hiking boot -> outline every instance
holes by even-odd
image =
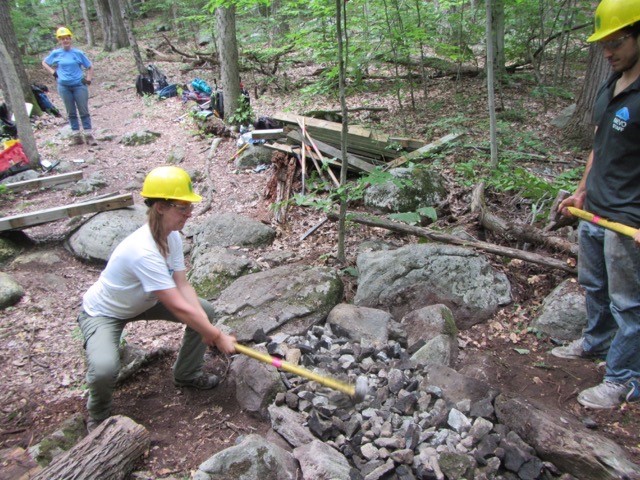
[[[103,421],[104,420],[97,420],[92,417],[89,417],[86,424],[87,428],[87,432],[90,433],[98,427]]]
[[[202,374],[197,377],[191,380],[185,381],[181,381],[174,378],[174,386],[179,387],[193,388],[201,390],[206,390],[211,389],[218,385],[220,378],[216,375],[208,375]]]
[[[621,404],[628,390],[628,386],[622,383],[617,383],[604,380],[601,384],[584,390],[578,395],[577,399],[580,404],[586,407],[596,409],[604,409],[613,408]]]
[[[625,398],[628,403],[636,402],[640,400],[640,382],[637,380],[632,380],[627,384],[630,389]]]
[[[80,145],[84,143],[84,141],[82,136],[79,132],[75,132],[69,137],[70,145]]]
[[[94,146],[98,145],[97,141],[91,133],[86,133],[84,136],[85,143],[90,146]]]
[[[593,354],[584,350],[583,346],[584,338],[580,338],[575,340],[564,346],[558,347],[553,348],[550,353],[555,356],[561,358],[567,359],[590,358],[598,358],[602,357],[601,355]]]

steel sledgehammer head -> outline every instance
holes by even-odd
[[[356,380],[354,392],[353,397],[352,395],[353,400],[356,404],[362,402],[365,398],[368,392],[368,383],[366,377],[360,376]]]

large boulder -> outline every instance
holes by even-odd
[[[575,279],[568,279],[555,288],[544,300],[540,314],[531,324],[534,328],[554,338],[561,340],[573,340],[579,338],[587,323],[587,317],[585,297],[584,292],[580,287]]]
[[[100,213],[81,226],[67,241],[67,248],[75,255],[84,260],[98,262],[107,262],[110,256],[121,241],[145,223],[147,219],[146,212],[148,208],[137,205],[132,207],[104,212]]]
[[[0,272],[0,309],[4,309],[13,305],[20,301],[20,300],[24,295],[24,289],[11,276],[3,272]]]
[[[293,455],[280,447],[256,434],[250,434],[243,438],[242,442],[237,445],[218,452],[200,465],[197,472],[191,478],[195,480],[257,480],[261,479],[278,480],[296,480],[298,467]]]
[[[443,178],[439,173],[427,166],[421,165],[409,168],[395,168],[388,172],[395,178],[386,182],[372,185],[365,192],[364,201],[367,206],[377,208],[387,212],[408,212],[415,211],[420,208],[438,206],[446,197]]]
[[[342,336],[358,342],[365,342],[380,346],[386,345],[389,337],[389,323],[393,321],[391,315],[386,311],[365,307],[360,307],[350,304],[342,303],[334,307],[328,315],[326,323],[329,324],[333,331]]]
[[[255,247],[269,245],[273,242],[276,233],[274,229],[257,221],[245,217],[230,213],[227,213],[213,216],[193,229],[194,237],[194,249],[202,245],[227,247],[236,246],[240,246]]]
[[[569,472],[576,478],[606,480],[623,479],[640,479],[640,466],[632,463],[621,447],[604,437],[590,431],[574,418],[546,406],[544,411],[524,399],[500,395],[495,400],[495,412],[499,421],[514,431],[528,444],[534,448],[539,457],[552,463],[562,471]]]
[[[489,318],[501,306],[511,302],[511,288],[506,276],[492,267],[484,256],[466,248],[454,246],[431,244],[413,244],[395,250],[361,253],[356,260],[360,276],[357,292],[353,302],[358,305],[389,310],[395,318],[401,318],[408,313],[426,306],[440,303],[450,307],[459,329],[466,329]]]
[[[213,303],[217,314],[218,324],[231,331],[239,341],[250,341],[260,329],[265,333],[276,333],[280,332],[295,335],[303,334],[312,326],[325,320],[332,308],[342,300],[343,292],[343,284],[336,272],[330,268],[296,265],[278,267],[273,269],[240,277],[222,292],[219,298]]]
[[[217,298],[222,290],[229,286],[233,281],[243,275],[260,271],[258,264],[251,258],[238,251],[220,247],[209,247],[191,255],[192,267],[188,274],[190,282],[200,297],[208,299]]]

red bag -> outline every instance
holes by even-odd
[[[19,141],[4,150],[0,151],[0,179],[7,177],[25,170],[29,170],[29,160],[22,149],[22,145]]]

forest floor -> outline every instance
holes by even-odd
[[[205,213],[194,212],[193,223],[215,212],[234,212],[271,224],[278,232],[271,249],[295,252],[297,262],[313,265],[354,266],[356,247],[362,241],[377,238],[398,246],[418,240],[376,228],[350,225],[346,241],[347,265],[337,262],[337,229],[329,222],[302,242],[299,237],[323,217],[317,210],[292,206],[285,224],[275,224],[268,202],[262,196],[269,172],[237,171],[232,160],[237,150],[235,139],[224,139],[211,160],[206,160],[212,139],[201,135],[187,112],[195,105],[175,98],[162,101],[137,97],[134,86],[136,72],[128,51],[102,54],[96,49],[87,52],[96,64],[90,106],[99,146],[69,146],[59,133],[66,121],[48,116],[36,120],[36,137],[43,160],[74,160],[87,179],[93,172],[102,172],[108,184],[94,194],[133,192],[137,204],[142,204],[138,192],[147,171],[165,162],[178,146],[185,151],[182,167],[204,172],[215,187],[212,209]],[[81,262],[64,249],[64,238],[79,224],[76,218],[27,229],[23,259],[2,268],[23,286],[26,294],[18,304],[0,313],[0,448],[32,446],[76,412],[85,412],[84,364],[81,337],[75,321],[83,292],[97,279],[102,267]],[[603,372],[593,362],[559,360],[548,353],[555,344],[526,330],[545,296],[569,275],[559,271],[498,257],[489,257],[512,281],[514,302],[498,312],[492,320],[460,333],[460,364],[478,363],[482,357],[489,368],[488,380],[503,391],[516,393],[546,408],[555,408],[581,419],[591,418],[599,432],[619,444],[640,464],[640,407],[636,404],[605,411],[586,410],[576,402],[577,392],[600,382]],[[185,477],[213,453],[233,445],[239,435],[267,432],[267,423],[250,417],[238,407],[233,386],[227,380],[211,392],[180,391],[172,385],[170,368],[181,338],[181,330],[164,322],[139,322],[126,328],[126,341],[148,349],[167,347],[173,352],[146,367],[116,390],[113,414],[127,415],[150,430],[151,450],[139,467],[154,478]],[[348,98],[349,106],[389,107],[388,113],[359,112],[350,120],[392,134],[434,140],[461,124],[469,128],[463,145],[447,151],[441,160],[449,182],[449,211],[438,223],[445,228],[461,224],[485,240],[505,244],[505,240],[483,233],[469,213],[470,189],[454,182],[451,165],[466,162],[479,146],[487,146],[486,109],[483,78],[465,78],[458,81],[445,78],[430,80],[426,94],[416,91],[416,109],[412,110],[408,97],[400,109],[391,82],[375,81]],[[500,101],[506,110],[521,112],[521,120],[510,123],[504,141],[512,141],[511,148],[535,154],[524,159],[545,158],[537,163],[522,164],[539,174],[550,177],[568,168],[582,166],[587,153],[564,146],[560,132],[549,123],[569,102],[548,97],[544,102],[530,94],[534,84],[520,75],[502,89]],[[340,108],[335,95],[304,96],[294,89],[286,91],[274,84],[258,98],[253,95],[256,76],[246,75],[255,116],[269,116],[278,110],[299,113],[319,109],[328,110]],[[66,188],[0,196],[1,216],[65,205],[79,200]],[[530,222],[531,205],[517,195],[488,194],[489,208],[513,222]],[[215,75],[211,70],[179,71],[179,63],[157,63],[173,83],[187,83],[197,77],[211,82]],[[162,133],[151,145],[128,147],[118,143],[123,134],[144,129]],[[32,81],[50,86],[53,103],[63,109],[51,79],[38,69],[31,70]],[[228,359],[210,351],[205,368],[221,373],[226,370]],[[313,66],[302,66],[288,70],[289,80],[310,80]],[[353,300],[355,279],[345,274],[345,302]],[[34,251],[48,254],[35,260],[26,254]],[[206,182],[195,183],[195,191],[205,189]],[[568,260],[554,252],[540,252]],[[0,478],[6,478],[0,464]]]

